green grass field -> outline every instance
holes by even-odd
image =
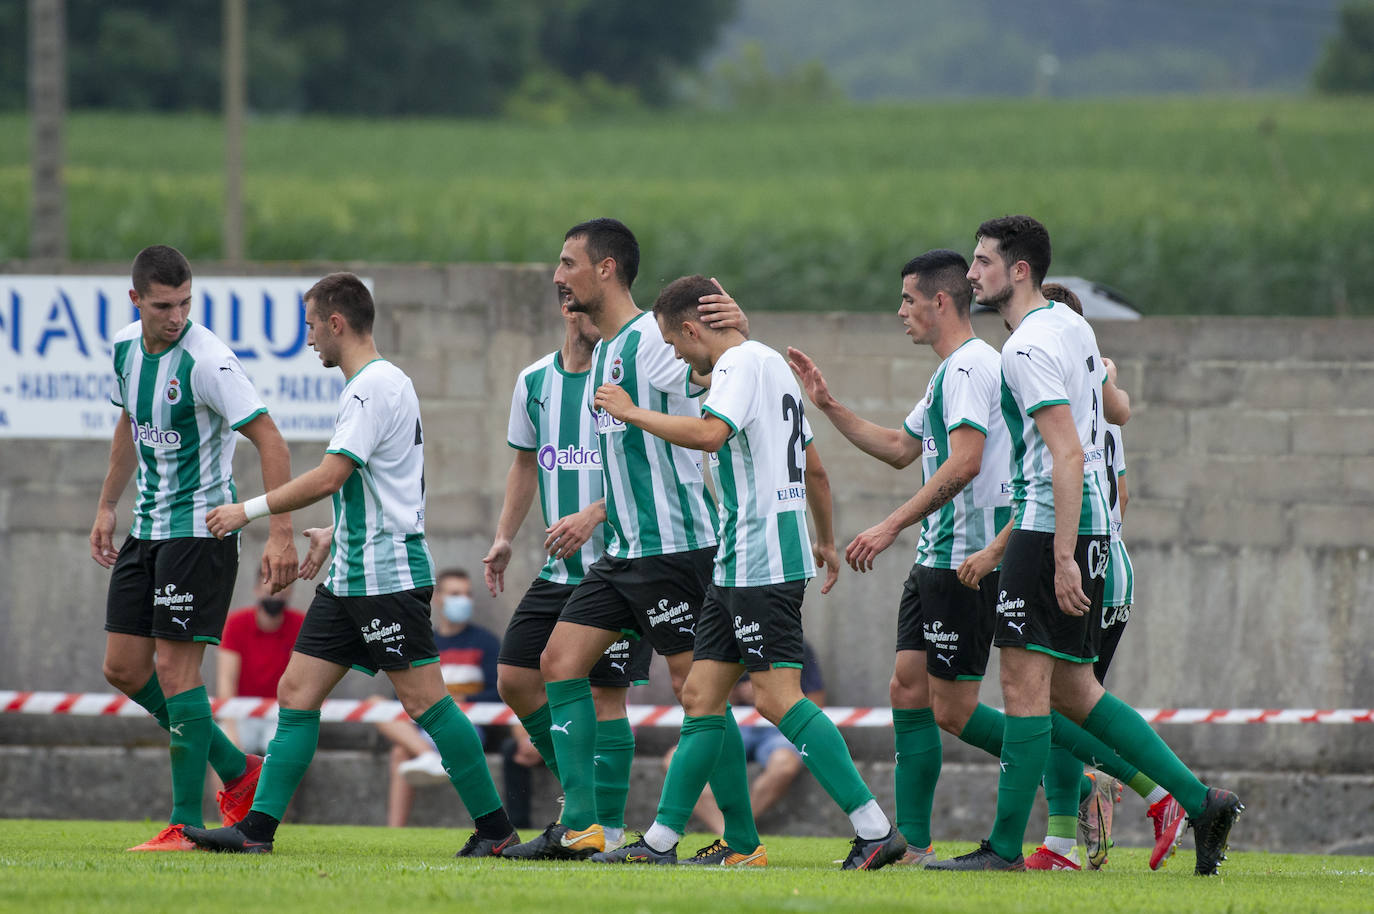
[[[1225,863],[1221,878],[1203,880],[1191,875],[1192,854],[1186,847],[1159,873],[1148,872],[1145,850],[1115,849],[1107,869],[1098,873],[952,874],[890,868],[874,873],[840,872],[834,863],[848,849],[843,839],[766,837],[771,859],[767,869],[746,871],[648,867],[604,867],[575,863],[516,864],[500,861],[459,861],[451,857],[467,833],[446,830],[287,825],[278,835],[277,851],[272,857],[241,857],[207,854],[128,854],[122,849],[150,837],[159,826],[149,823],[0,820],[0,912],[99,911],[108,914],[166,911],[229,912],[466,910],[492,912],[612,912],[616,914],[790,911],[1097,912],[1368,912],[1374,892],[1374,858],[1236,853]],[[941,856],[968,850],[969,844],[936,844]],[[694,834],[683,842],[688,849],[710,841]]]
[[[506,261],[554,263],[565,228],[591,215],[616,214],[636,229],[645,252],[637,295],[648,302],[665,281],[687,272],[714,273],[750,307],[828,310],[896,309],[899,267],[914,253],[938,245],[969,251],[981,219],[1019,210],[1042,217],[1055,240],[1055,271],[1084,274],[1122,289],[1147,313],[1374,313],[1374,155],[1374,104],[1365,98],[1245,97],[1036,102],[988,101],[745,114],[675,113],[554,126],[501,122],[262,119],[245,133],[249,256],[259,260]],[[219,256],[223,133],[214,117],[74,114],[67,128],[69,237],[75,259],[126,261],[145,243],[172,242],[197,261]],[[29,181],[26,120],[0,114],[0,260],[26,252]]]

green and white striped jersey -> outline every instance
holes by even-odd
[[[952,499],[925,519],[915,562],[933,569],[957,569],[969,555],[987,546],[1010,518],[1010,442],[1000,403],[1000,360],[996,349],[974,336],[949,355],[931,376],[924,399],[915,406],[904,423],[905,432],[922,442],[923,479],[929,481],[950,456],[949,433],[963,425],[976,429],[985,436],[980,472]]]
[[[514,387],[506,440],[512,448],[536,453],[541,514],[547,527],[603,497],[602,465],[593,413],[586,408],[590,371],[575,373],[564,370],[560,353],[554,351],[522,370]],[[548,558],[538,576],[550,582],[575,585],[581,581],[588,566],[604,551],[605,524],[598,526],[580,552],[566,559]]]
[[[815,577],[816,571],[806,520],[805,448],[812,436],[803,408],[804,398],[785,360],[775,351],[759,342],[747,341],[722,353],[712,370],[711,385],[703,410],[727,423],[732,434],[709,463],[722,508],[713,582],[721,587],[754,587]]]
[[[424,535],[425,488],[422,427],[418,399],[411,381],[396,365],[379,358],[367,363],[345,383],[336,414],[335,428],[326,452],[346,456],[357,465],[333,498],[335,521],[330,568],[325,587],[338,597],[370,596],[400,592],[434,585],[433,563]]]
[[[268,411],[232,350],[208,330],[189,321],[179,341],[156,355],[148,354],[143,346],[141,322],[134,322],[118,332],[113,339],[113,361],[116,379],[112,402],[128,414],[137,460],[137,493],[130,533],[138,539],[151,540],[212,536],[205,524],[205,515],[216,506],[237,501],[231,474],[237,429]]]
[[[1108,535],[1109,525],[1102,443],[1101,390],[1106,378],[1095,336],[1087,321],[1063,304],[1052,302],[1027,314],[1002,347],[1002,410],[1012,444],[1012,499],[1016,529],[1054,532],[1054,511],[1052,483],[1052,457],[1032,416],[1047,405],[1068,404],[1083,451],[1083,494],[1078,527],[1079,535]]]
[[[1104,429],[1104,463],[1107,469],[1108,500],[1110,511],[1110,559],[1106,573],[1103,607],[1127,606],[1133,604],[1133,566],[1122,537],[1123,519],[1119,495],[1119,480],[1127,474],[1122,429],[1114,424],[1106,423]]]
[[[672,445],[633,426],[619,421],[602,410],[596,410],[598,437],[604,479],[608,530],[606,555],[626,559],[683,552],[715,545],[716,505],[705,490],[699,453]],[[604,383],[623,387],[636,405],[672,415],[700,417],[700,408],[695,398],[705,391],[689,389],[689,366],[675,358],[672,348],[664,341],[653,314],[645,311],[622,327],[613,338],[600,341],[594,350],[592,377],[586,403],[593,410],[595,389]]]

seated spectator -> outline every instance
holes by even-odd
[[[443,678],[456,702],[500,702],[496,687],[496,670],[500,641],[491,631],[470,622],[472,614],[471,583],[468,572],[458,569],[447,569],[438,574],[432,600],[436,615],[435,633]],[[414,803],[414,786],[448,782],[439,753],[426,732],[409,719],[378,724],[378,729],[391,742],[387,822],[390,827],[404,827]],[[486,740],[484,728],[478,727],[478,733]]]
[[[277,595],[271,594],[267,586],[259,582],[255,587],[256,605],[232,611],[227,617],[216,657],[216,696],[220,699],[239,697],[276,699],[278,683],[285,669],[304,619],[304,613],[287,606],[292,590],[290,586]],[[275,732],[276,717],[222,721],[222,729],[245,752],[262,756]]]
[[[750,801],[756,821],[781,799],[805,766],[798,751],[774,725],[764,722],[759,725],[740,727],[747,762],[756,762],[762,768],[750,783]],[[826,697],[818,661],[810,644],[803,641],[803,666],[801,676],[801,688],[806,697],[824,708]],[[723,833],[724,819],[707,784],[692,813],[705,831],[718,835]],[[753,706],[754,702],[753,687],[746,672],[729,695],[733,707]],[[664,757],[665,771],[676,749],[675,745]]]

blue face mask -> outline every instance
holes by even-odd
[[[443,616],[452,624],[464,624],[470,621],[472,615],[473,603],[471,597],[464,595],[446,595],[443,600]]]

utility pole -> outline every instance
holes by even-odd
[[[66,56],[64,0],[28,0],[29,54],[28,69],[32,191],[30,221],[29,254],[31,258],[61,260],[68,257],[68,243],[65,218],[65,195],[63,179],[64,155],[63,127],[66,107]]]
[[[226,143],[224,220],[223,227],[223,258],[230,263],[241,263],[245,256],[245,237],[243,207],[242,174],[243,169],[242,138],[246,92],[244,59],[245,33],[245,0],[223,0],[223,45],[222,100]]]

